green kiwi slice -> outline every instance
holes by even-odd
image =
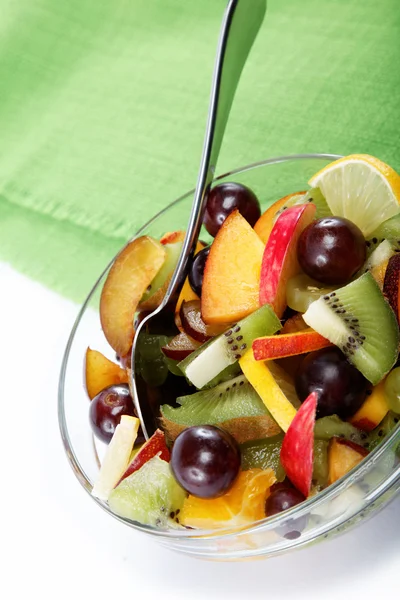
[[[388,240],[396,253],[400,251],[400,213],[385,221],[370,235],[366,241],[367,253],[369,256],[373,251],[383,240]]]
[[[307,324],[340,348],[351,363],[374,385],[380,382],[394,365],[398,357],[399,337],[399,330],[396,318],[380,289],[370,273],[366,273],[357,279],[339,290],[326,295],[311,304],[303,317]]]
[[[326,441],[328,441],[333,437],[344,438],[355,443],[362,444],[364,434],[351,424],[341,419],[336,415],[331,415],[316,420],[314,431],[315,439]]]
[[[196,393],[177,398],[178,408],[174,408],[168,405],[161,406],[161,425],[168,439],[172,442],[182,430],[188,427],[198,425],[217,425],[231,433],[240,444],[250,440],[264,438],[276,435],[282,431],[273,419],[258,394],[242,374],[228,381],[222,383],[211,389],[206,389]]]
[[[370,451],[380,444],[391,431],[396,427],[400,420],[399,416],[394,413],[390,411],[385,417],[381,423],[373,430],[369,434],[365,445]]]
[[[230,365],[235,363],[250,348],[254,339],[261,336],[273,335],[282,327],[280,322],[270,305],[266,304],[231,327],[224,333],[210,340],[201,346],[178,364],[178,366],[190,382],[200,389],[206,385],[223,370]]]
[[[248,470],[254,468],[259,468],[265,470],[269,468],[273,469],[278,480],[283,480],[285,476],[285,473],[280,461],[280,453],[284,435],[283,434],[279,434],[269,438],[252,441],[241,444],[241,464],[242,470]]]
[[[168,463],[155,456],[148,461],[139,469],[123,480],[111,493],[108,500],[109,506],[114,513],[120,516],[140,523],[162,528],[177,526],[176,521],[172,520],[170,515],[182,507],[185,498],[187,494],[179,485],[172,474]]]
[[[283,207],[280,208],[277,212],[274,218],[274,223],[282,213],[288,208],[293,206],[298,205],[304,204],[308,202],[314,203],[316,207],[316,211],[315,218],[317,219],[325,217],[332,216],[332,213],[322,193],[319,188],[313,188],[303,194],[297,194],[290,197]]]

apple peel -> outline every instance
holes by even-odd
[[[118,482],[115,487],[123,480],[139,469],[152,458],[157,455],[164,461],[169,462],[170,460],[170,453],[166,445],[164,433],[159,428],[140,449],[129,464],[126,470]]]
[[[314,429],[318,397],[317,392],[312,392],[303,403],[293,420],[286,433],[283,441],[280,456],[281,462],[287,476],[295,487],[307,498],[311,489],[314,452]]]
[[[252,346],[255,360],[273,360],[298,355],[318,350],[333,345],[330,341],[315,331],[310,328],[299,332],[270,336],[261,337],[254,340]]]

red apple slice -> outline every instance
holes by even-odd
[[[396,254],[389,259],[389,261],[385,273],[383,288],[383,292],[395,314],[398,321],[400,324],[400,254]]]
[[[118,482],[115,487],[124,479],[129,476],[134,472],[140,469],[145,463],[158,454],[161,459],[167,462],[170,460],[170,453],[166,445],[164,433],[158,428],[151,437],[141,448],[134,457],[128,466],[121,478]]]
[[[167,357],[172,359],[181,361],[188,356],[202,344],[193,339],[185,333],[180,333],[171,340],[167,345],[162,347],[162,351]]]
[[[300,272],[300,268],[297,258],[297,244],[300,234],[314,220],[316,209],[315,205],[308,203],[303,205],[294,206],[285,210],[278,218],[269,237],[264,251],[261,270],[259,300],[260,305],[270,304],[279,318],[281,318],[286,307],[286,289],[288,280]]]
[[[280,199],[275,202],[263,213],[254,226],[254,230],[263,242],[266,243],[270,235],[273,228],[275,219],[278,213],[283,210],[285,206],[293,197],[303,195],[307,192],[301,192],[292,193]]]
[[[306,353],[321,349],[332,345],[331,342],[312,329],[310,328],[299,332],[286,334],[261,337],[254,340],[252,346],[255,360],[273,360]]]
[[[312,392],[307,398],[302,405],[295,416],[285,435],[282,445],[280,456],[281,462],[287,476],[296,488],[306,497],[309,495],[311,487],[313,467],[314,441],[314,428],[318,396],[316,392]]]

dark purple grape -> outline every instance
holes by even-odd
[[[316,220],[305,228],[298,240],[297,253],[300,265],[304,272],[312,278],[322,283],[330,285],[347,283],[362,266],[366,258],[366,249],[365,240],[361,231],[355,224],[347,219],[339,217],[327,217]]]
[[[303,402],[313,390],[318,393],[317,418],[336,414],[344,420],[353,415],[360,407],[364,401],[370,384],[360,372],[347,361],[343,353],[337,347],[329,347],[309,354],[304,358],[297,372],[295,380],[296,389],[299,399]]]
[[[209,234],[215,237],[222,224],[230,213],[237,208],[241,214],[248,222],[253,227],[261,214],[260,203],[252,190],[245,186],[237,183],[223,183],[215,186],[210,192],[207,202],[204,217],[204,224]]]
[[[203,280],[205,265],[210,251],[210,247],[207,247],[202,250],[195,256],[188,274],[189,283],[192,289],[199,297],[201,296]]]
[[[305,498],[295,487],[288,487],[281,483],[281,486],[272,491],[266,502],[265,511],[267,516],[272,516],[289,509],[305,500]]]
[[[96,436],[105,443],[109,443],[120,420],[122,415],[129,415],[134,416],[134,408],[128,384],[119,384],[110,386],[101,391],[90,403],[89,414],[90,423],[93,431]]]
[[[227,432],[215,426],[206,425],[190,427],[184,430],[176,439],[172,449],[170,463],[173,474],[181,486],[192,495],[203,498],[216,498],[227,492],[234,482],[240,470],[241,458],[239,446],[233,437]]]

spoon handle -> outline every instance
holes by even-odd
[[[226,125],[238,83],[246,60],[263,21],[266,10],[266,0],[230,0],[225,12],[220,33],[215,63],[206,130],[198,178],[186,234],[180,256],[160,310],[166,305],[182,284],[187,270],[188,262],[194,250],[201,229],[204,210],[211,182],[212,182]]]

